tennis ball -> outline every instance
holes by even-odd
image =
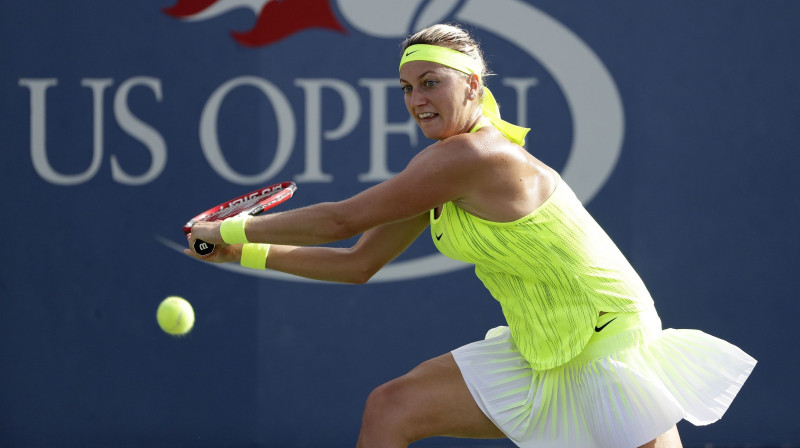
[[[193,309],[190,303],[181,297],[175,296],[170,296],[163,300],[159,306],[157,312],[157,321],[162,330],[171,335],[184,335],[192,329],[195,318]]]

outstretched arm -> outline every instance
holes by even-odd
[[[350,283],[365,283],[377,272],[401,253],[427,228],[429,219],[427,213],[411,219],[379,226],[365,232],[351,248],[306,247],[273,245],[266,263],[267,268],[312,279]]]
[[[424,213],[410,219],[379,226],[365,232],[351,248],[341,248],[308,246],[272,245],[266,263],[266,268],[311,279],[347,283],[365,283],[379,270],[399,255],[424,231],[428,224],[428,214]],[[215,262],[239,262],[241,255],[241,245],[226,246],[222,245],[209,257],[198,256],[188,248],[184,252],[201,260]]]

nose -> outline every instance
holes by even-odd
[[[424,94],[420,89],[413,89],[410,95],[409,100],[410,105],[415,106],[425,105],[427,102],[427,98]]]

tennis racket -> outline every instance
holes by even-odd
[[[295,182],[283,182],[256,190],[218,205],[196,216],[187,222],[183,228],[185,234],[190,234],[193,225],[199,222],[213,222],[240,215],[248,215],[255,216],[280,204],[292,197],[297,188]],[[193,246],[194,251],[200,255],[207,255],[212,253],[215,245],[198,239]]]

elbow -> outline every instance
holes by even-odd
[[[380,269],[366,269],[364,270],[360,270],[354,274],[351,279],[350,283],[355,284],[366,284]]]
[[[346,278],[343,280],[347,283],[354,284],[366,284],[386,263],[380,263],[374,260],[360,257],[358,252],[352,249],[348,251],[350,256],[346,262],[348,266]]]
[[[371,279],[374,274],[365,272],[357,272],[349,272],[343,275],[338,276],[334,278],[326,278],[327,281],[331,281],[345,284],[360,285],[365,284]]]
[[[364,266],[357,266],[356,268],[352,269],[347,278],[347,283],[356,284],[365,284],[380,270],[381,266],[362,265]]]
[[[367,283],[371,277],[372,276],[354,276],[349,279],[346,283],[357,285],[362,285]]]

